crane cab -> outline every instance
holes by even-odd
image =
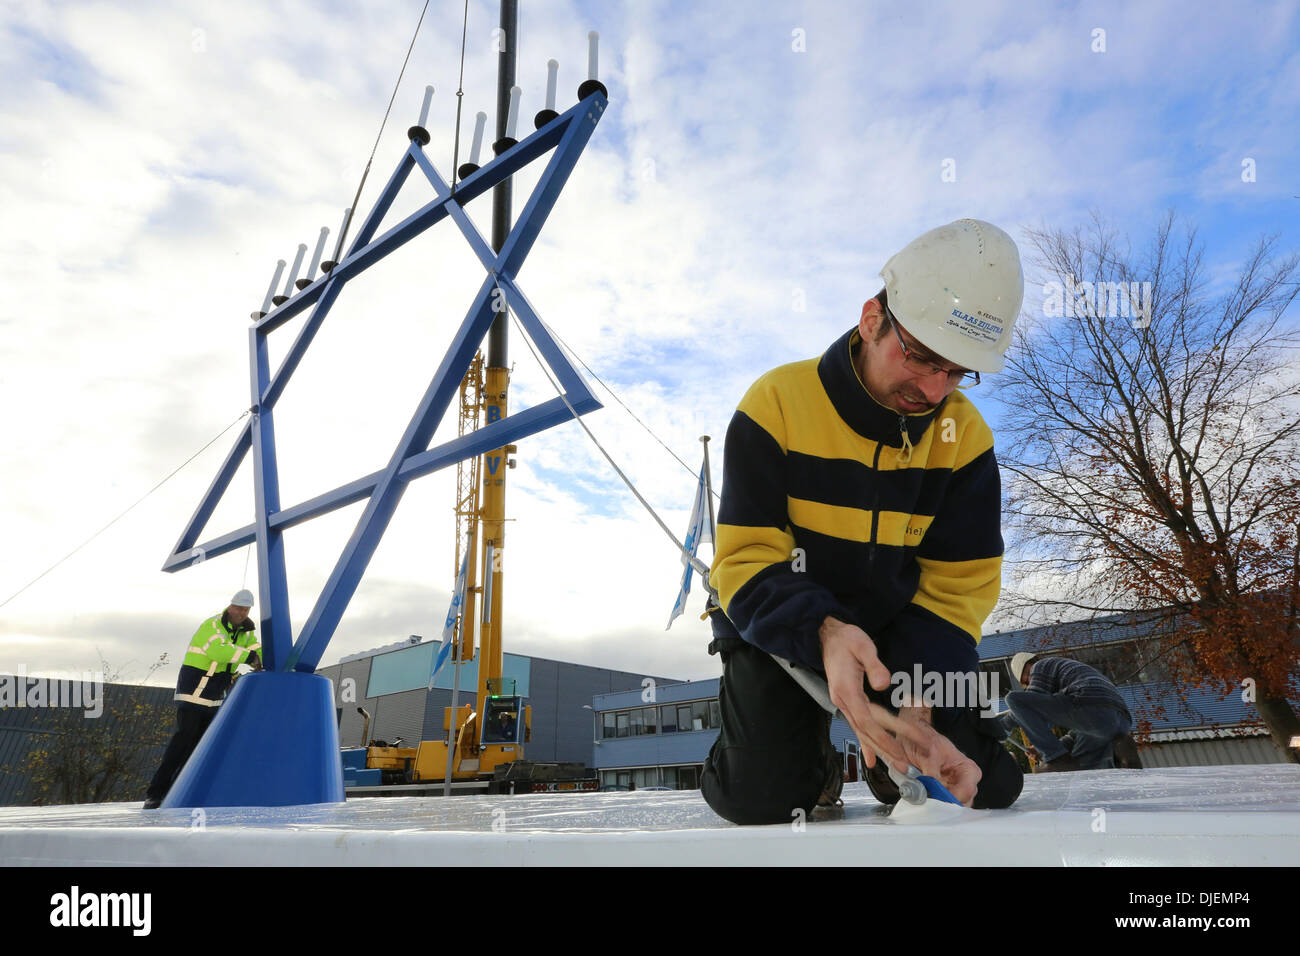
[[[490,745],[523,744],[527,738],[527,730],[526,709],[520,696],[506,696],[487,698],[484,709],[484,718],[481,724],[481,733],[480,746],[485,748]]]

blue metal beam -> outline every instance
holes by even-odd
[[[313,672],[395,510],[407,484],[399,475],[399,469],[408,456],[427,447],[495,314],[491,307],[491,294],[496,286],[495,277],[489,274],[484,280],[474,302],[420,402],[391,459],[371,494],[366,508],[336,564],[288,660],[286,669]]]
[[[192,563],[206,559],[207,553],[202,549],[196,549],[195,544],[251,446],[251,421],[244,424],[233,446],[172,550],[172,555],[163,567],[164,571],[175,571],[185,562]]]
[[[258,548],[264,653],[267,669],[314,671],[411,479],[538,432],[601,406],[543,325],[514,279],[607,104],[598,91],[458,184],[455,195],[416,142],[411,143],[341,263],[250,328],[250,363],[254,412],[163,568],[170,572],[193,563],[195,543],[250,447],[254,452],[256,522],[198,546],[203,557],[214,557],[256,541]],[[452,217],[488,274],[385,468],[288,509],[280,509],[272,411],[347,280],[444,218]],[[503,293],[560,381],[565,394],[430,449],[429,444],[493,318],[497,290]],[[364,499],[366,507],[297,640],[291,641],[283,534],[289,527]],[[493,253],[461,207],[551,149],[556,150],[499,254]],[[414,167],[419,166],[439,197],[374,240],[376,230]],[[267,335],[313,304],[317,305],[273,377],[269,368]]]
[[[435,448],[409,457],[399,470],[399,479],[408,482],[459,462],[525,438],[572,418],[562,400],[557,397],[483,427],[471,434],[453,439]],[[281,531],[364,500],[370,495],[384,473],[379,471],[276,513],[267,520],[271,528]],[[255,541],[258,526],[254,523],[205,542],[202,547],[205,558],[213,558],[236,550]],[[565,397],[580,415],[604,407],[584,386],[581,390],[567,393]],[[177,553],[162,567],[165,572],[174,572],[190,565],[194,559],[189,554]]]
[[[500,271],[510,277],[516,276],[578,160],[606,106],[605,96],[595,93],[585,101],[586,109],[568,126],[547,167],[500,251]]]
[[[364,235],[367,243],[373,230],[360,232],[344,258],[329,274],[319,277],[310,285],[258,321],[258,327],[267,332],[273,331],[320,298],[326,284],[335,277],[345,280],[362,271],[376,260],[446,216],[445,198],[424,207],[385,234],[370,247],[362,248],[357,244]],[[581,111],[596,108],[603,112],[606,101],[600,93],[594,93],[583,101],[457,184],[455,199],[461,206],[484,193],[558,144],[566,131]],[[404,178],[410,171],[408,150],[394,176],[400,175]],[[420,226],[412,233],[409,227]]]
[[[265,669],[271,671],[287,656],[291,642],[286,566],[282,532],[269,526],[269,517],[280,510],[278,476],[272,411],[270,407],[257,405],[257,396],[264,392],[269,378],[269,354],[267,336],[255,328],[249,328],[251,388],[254,404],[251,420],[251,441],[254,463],[254,485],[259,581],[259,604],[262,657]]]

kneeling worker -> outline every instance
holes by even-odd
[[[1024,785],[1020,768],[1000,742],[1005,733],[975,700],[946,700],[931,708],[915,696],[897,706],[889,691],[892,673],[977,674],[980,627],[998,600],[1003,543],[1000,530],[1000,482],[990,429],[964,390],[1001,368],[1024,294],[1020,257],[1011,236],[988,222],[964,219],[923,234],[890,259],[881,271],[886,287],[864,303],[859,319],[821,356],[778,368],[760,377],[743,398],[726,434],[723,484],[711,581],[721,606],[710,613],[714,638],[709,650],[722,655],[721,729],[703,768],[702,795],[717,814],[737,824],[789,823],[795,813],[838,801],[843,773],[829,741],[829,716],[769,654],[825,674],[831,698],[860,739],[870,790],[882,803],[900,799],[882,760],[902,770],[910,763],[941,781],[962,803],[977,808],[1007,808]]]
[[[1035,770],[1040,773],[1114,768],[1114,744],[1132,729],[1132,717],[1116,686],[1097,670],[1082,662],[1062,657],[1038,657],[1028,652],[1013,656],[1011,667],[1013,675],[1025,689],[1009,692],[1005,698],[1010,713],[1003,717],[1004,724],[1017,723],[1043,760]],[[1053,725],[1069,729],[1069,740],[1057,738],[1052,732]]]
[[[156,809],[165,798],[174,780],[199,743],[216,714],[240,664],[247,663],[255,670],[261,670],[260,648],[249,613],[254,602],[253,594],[245,588],[234,595],[229,606],[220,614],[203,622],[192,637],[179,673],[176,690],[178,728],[167,747],[160,766],[147,790],[143,809]]]

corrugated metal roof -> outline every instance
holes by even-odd
[[[1127,612],[1088,619],[1059,622],[1053,624],[982,635],[979,647],[979,656],[983,660],[1007,657],[1022,651],[1108,643],[1148,636],[1168,627],[1168,619],[1162,619],[1167,612]]]
[[[24,805],[30,802],[27,760],[32,748],[50,733],[60,712],[59,708],[43,707],[0,707],[0,805]],[[115,708],[137,701],[146,705],[158,707],[167,714],[169,725],[174,721],[173,688],[140,685],[104,684],[102,697],[105,726],[112,726]],[[155,763],[161,757],[162,745],[141,749],[138,764],[144,766]]]
[[[1179,741],[1208,740],[1268,736],[1268,732],[1263,726],[1256,725],[1244,727],[1238,726],[1160,731],[1151,733],[1149,740],[1154,743],[1161,743]]]

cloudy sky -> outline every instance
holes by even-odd
[[[542,105],[548,57],[560,61],[559,109],[575,103],[590,28],[601,31],[600,70],[611,104],[518,279],[541,316],[691,469],[683,468],[612,399],[585,420],[673,528],[684,532],[703,433],[713,435],[717,473],[728,418],[747,385],[770,366],[818,354],[854,322],[886,258],[919,233],[962,216],[992,220],[1022,240],[1024,227],[1073,228],[1097,209],[1139,242],[1170,206],[1199,226],[1212,276],[1228,276],[1261,232],[1279,232],[1283,248],[1299,248],[1295,139],[1300,102],[1300,12],[1287,0],[1233,5],[948,2],[931,4],[570,2],[523,3],[518,73],[526,122]],[[329,226],[332,240],[365,166],[423,2],[138,2],[6,2],[0,12],[0,400],[4,418],[0,505],[0,602],[80,545],[238,418],[248,404],[247,317],[261,302],[276,262]],[[521,443],[508,494],[506,650],[684,679],[714,676],[697,584],[688,614],[664,632],[681,569],[676,553],[572,422]],[[291,505],[384,465],[483,276],[457,230],[445,222],[348,285],[276,411],[283,502]],[[169,684],[191,630],[257,576],[243,549],[172,575],[158,571],[234,438],[234,428],[85,548],[0,608],[0,671],[91,670],[102,656],[132,680],[165,651],[171,661],[153,680]],[[412,484],[323,660],[441,629],[453,578],[451,471]],[[452,167],[462,3],[431,2],[359,205],[367,211],[402,154],[426,84],[436,87],[427,152],[445,177]],[[299,629],[362,509],[359,504],[286,534],[293,622]],[[478,110],[494,111],[496,4],[469,3],[462,151]],[[512,341],[512,412],[553,395],[522,341]],[[207,538],[252,520],[252,483],[246,466],[209,525]],[[388,222],[431,200],[433,191],[413,175]],[[996,379],[974,397],[997,431]],[[468,207],[481,232],[490,236],[487,197]],[[541,167],[516,176],[516,213]],[[272,337],[273,360],[285,354],[292,330]],[[1042,309],[1031,273],[1025,309]]]

